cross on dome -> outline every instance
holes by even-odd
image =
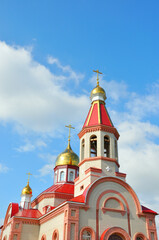
[[[65,127],[69,128],[69,133],[68,140],[70,143],[70,139],[71,135],[70,136],[71,132],[71,129],[75,129],[76,128],[72,127],[71,123],[70,125],[67,126],[67,124]]]
[[[30,176],[31,175],[32,175],[30,172],[25,174],[29,175],[28,176],[28,182],[29,184]]]
[[[98,71],[100,70],[94,70],[92,71],[97,73],[97,86],[99,86],[99,74],[103,74],[100,72]]]

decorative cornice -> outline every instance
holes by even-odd
[[[105,157],[101,156],[97,157],[94,157],[86,158],[81,161],[78,166],[80,167],[81,165],[88,161],[94,161],[101,160],[113,162],[119,167],[120,167],[120,166],[117,160],[112,158]]]
[[[114,134],[118,141],[120,135],[119,134],[116,128],[111,126],[107,126],[100,124],[98,125],[86,127],[83,128],[78,135],[80,139],[81,139],[84,134],[89,132],[100,131],[108,132]]]

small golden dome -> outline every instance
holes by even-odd
[[[78,158],[77,154],[75,154],[71,148],[70,144],[70,140],[68,143],[67,149],[66,147],[65,151],[58,155],[57,159],[56,160],[55,166],[64,165],[73,165],[78,166],[79,160],[79,156]]]
[[[91,97],[94,95],[99,93],[103,94],[104,100],[106,100],[106,94],[104,89],[98,85],[91,91]]]
[[[24,187],[22,191],[22,195],[28,194],[32,194],[32,190],[29,185],[29,181],[27,184],[28,185]]]

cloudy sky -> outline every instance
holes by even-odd
[[[99,69],[103,74],[100,80],[100,84],[105,89],[107,96],[106,104],[112,120],[120,134],[119,145],[119,151],[120,171],[127,173],[127,182],[131,185],[138,195],[142,204],[159,212],[159,192],[158,188],[159,178],[158,170],[159,160],[159,49],[159,17],[158,13],[159,3],[154,0],[104,0],[54,1],[50,0],[44,1],[10,1],[0,1],[0,145],[0,188],[2,192],[0,200],[0,220],[2,224],[7,207],[10,202],[20,202],[20,194],[27,181],[27,171],[32,173],[30,182],[33,192],[33,198],[53,183],[53,168],[57,155],[63,151],[67,144],[68,130],[64,125],[71,124],[76,128],[72,133],[71,144],[74,151],[79,155],[79,140],[77,136],[83,124],[90,106],[89,96],[92,89],[96,84],[96,77],[92,70]],[[159,218],[157,218],[157,225],[159,228]]]

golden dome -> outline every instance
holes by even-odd
[[[78,158],[77,154],[75,154],[71,148],[70,144],[70,140],[68,143],[67,149],[66,147],[65,151],[58,155],[57,159],[56,160],[55,166],[64,165],[73,165],[78,166],[79,160],[79,156]]]
[[[99,93],[103,94],[104,100],[106,99],[106,94],[104,89],[98,85],[91,91],[91,97],[94,95]]]
[[[29,185],[29,181],[27,184],[28,185],[24,187],[22,191],[22,195],[28,194],[32,194],[32,190]]]

